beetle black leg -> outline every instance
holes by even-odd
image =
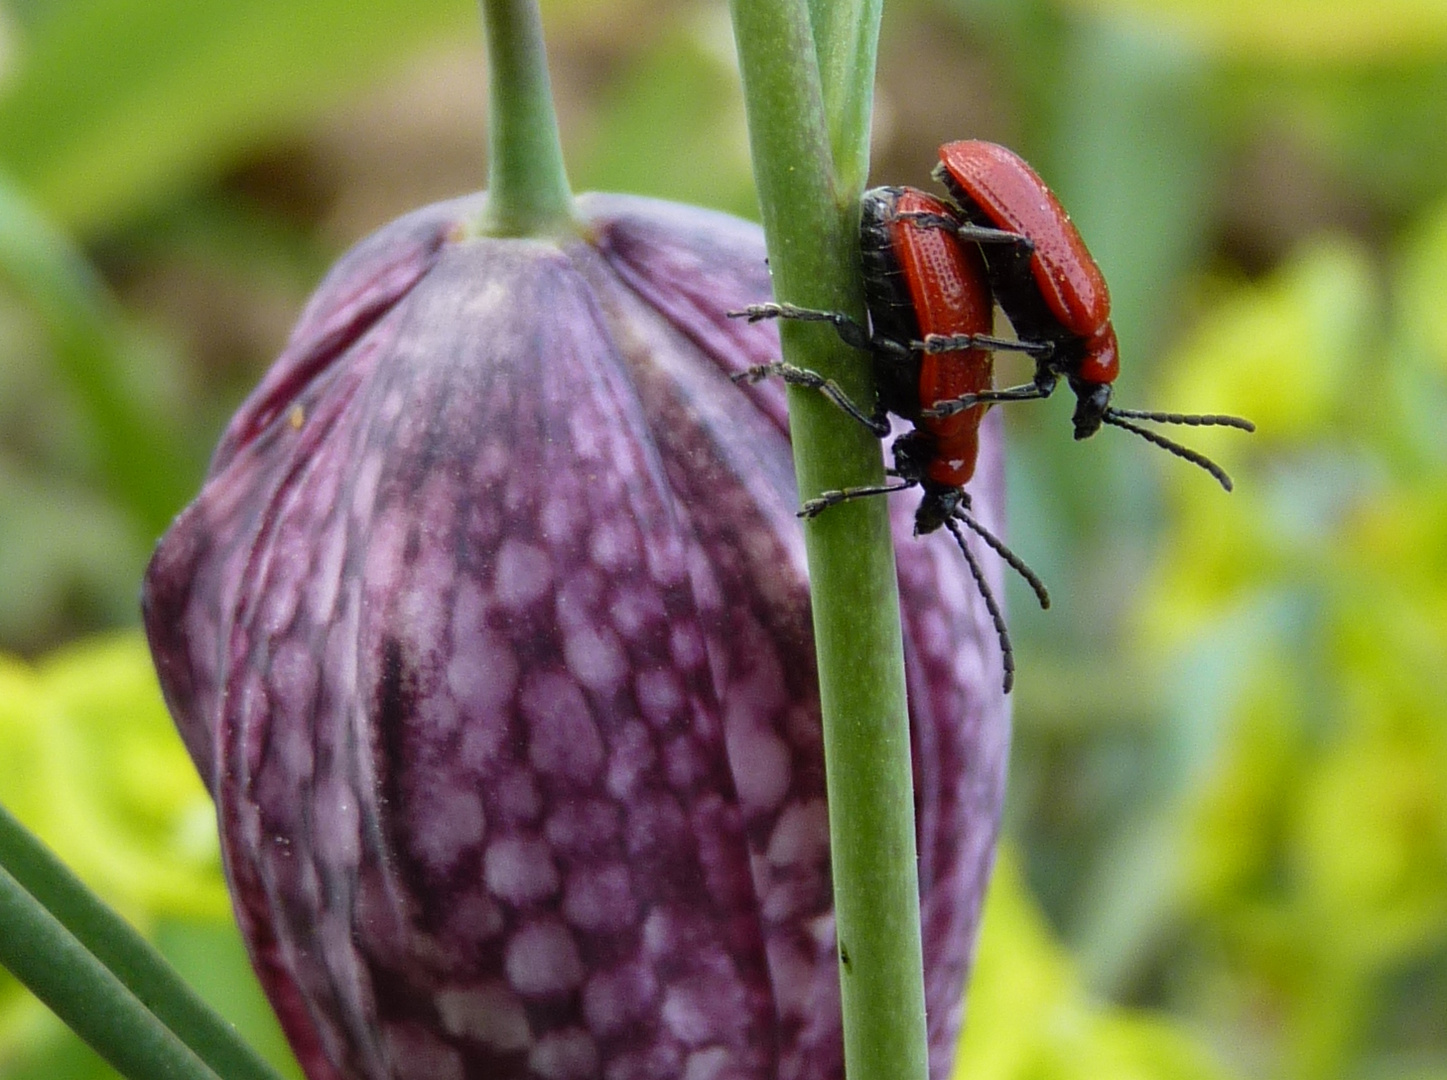
[[[977,243],[1008,244],[1016,246],[1027,252],[1033,252],[1034,244],[1030,239],[1019,233],[1007,230],[975,225],[949,216],[922,212],[906,212],[896,215],[900,220],[910,220],[924,228],[937,228],[952,232],[961,239]]]
[[[927,354],[936,354],[976,348],[988,349],[994,351],[1009,351],[1025,353],[1037,359],[1043,359],[1053,355],[1056,346],[1051,342],[1028,342],[1015,339],[1008,339],[986,334],[929,334],[921,341],[911,343],[912,348]]]
[[[872,433],[881,438],[889,434],[891,426],[883,416],[866,414],[834,381],[826,378],[814,371],[783,362],[776,362],[771,364],[757,365],[730,376],[735,383],[754,383],[771,376],[778,376],[788,384],[817,390],[843,411],[870,429]]]
[[[901,211],[894,215],[895,219],[901,221],[908,221],[922,228],[937,229],[954,232],[963,224],[952,216],[924,211]],[[996,230],[1013,239],[1018,239],[1017,234]]]
[[[1011,244],[1027,254],[1033,253],[1035,246],[1032,240],[1020,234],[1009,231],[963,223],[957,223],[954,229],[956,236],[963,240],[984,244]]]
[[[806,501],[796,515],[803,518],[814,518],[830,507],[846,501],[906,490],[917,486],[917,482],[912,480],[896,485],[864,486],[844,489],[825,491],[820,496]]]
[[[775,318],[805,321],[827,322],[833,325],[840,338],[849,346],[865,351],[871,351],[873,342],[869,332],[861,325],[846,314],[805,308],[785,303],[764,303],[750,306],[741,310],[726,312],[729,318],[746,318],[749,323]]]
[[[997,391],[988,391],[937,402],[933,406],[921,410],[921,416],[928,418],[941,418],[950,416],[979,404],[997,404],[1021,401],[1037,400],[1050,397],[1055,384],[1030,383]]]

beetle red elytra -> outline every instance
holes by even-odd
[[[1001,645],[1005,693],[1013,688],[1013,652],[1003,614],[960,527],[974,531],[1030,584],[1043,608],[1050,605],[1044,584],[1007,546],[972,516],[965,484],[973,477],[978,451],[978,429],[988,401],[935,413],[937,403],[958,402],[991,390],[993,373],[992,348],[1032,351],[1031,345],[991,336],[994,306],[986,269],[977,247],[929,223],[952,209],[935,196],[910,188],[882,187],[864,193],[861,210],[861,256],[870,326],[868,330],[843,314],[776,304],[757,305],[729,315],[756,321],[768,317],[830,322],[846,343],[871,353],[879,402],[866,413],[835,384],[816,373],[783,363],[760,365],[734,376],[736,381],[755,381],[776,374],[792,384],[815,388],[882,438],[890,434],[889,412],[911,422],[915,428],[894,440],[892,475],[899,483],[826,492],[804,504],[800,516],[811,517],[842,501],[919,487],[924,491],[914,519],[916,535],[945,528],[954,536],[990,613]],[[951,348],[924,350],[918,343],[925,336],[951,340]]]
[[[1037,370],[1030,385],[963,395],[955,401],[936,404],[934,414],[943,415],[989,403],[1048,398],[1063,375],[1078,399],[1073,419],[1076,440],[1092,436],[1103,423],[1121,427],[1209,471],[1228,492],[1233,487],[1228,474],[1208,458],[1130,420],[1198,426],[1227,426],[1254,432],[1252,422],[1235,416],[1167,413],[1117,409],[1110,405],[1112,386],[1119,372],[1118,346],[1110,317],[1110,297],[1104,278],[1067,212],[1033,169],[1013,151],[988,141],[968,140],[943,144],[934,176],[949,190],[956,204],[953,213],[920,215],[917,223],[953,232],[961,239],[981,246],[994,294],[1018,335],[1053,348],[1034,352]],[[944,335],[932,339],[925,335],[925,350],[951,349],[955,343]]]

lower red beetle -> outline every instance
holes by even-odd
[[[992,337],[993,303],[984,264],[975,245],[963,243],[929,222],[951,210],[935,196],[910,188],[881,187],[866,192],[862,201],[861,248],[870,331],[843,314],[779,304],[758,305],[729,314],[750,319],[785,318],[830,322],[847,343],[872,353],[878,396],[877,408],[866,413],[835,384],[814,372],[784,363],[755,366],[735,378],[752,382],[776,374],[792,384],[815,388],[882,438],[890,434],[889,412],[913,423],[916,428],[894,440],[892,474],[900,483],[829,491],[805,503],[800,514],[809,518],[840,502],[919,486],[924,493],[915,516],[916,535],[947,528],[957,541],[994,622],[1002,649],[1005,693],[1013,688],[1014,656],[1002,612],[960,528],[975,532],[1029,583],[1044,608],[1050,606],[1047,590],[1031,569],[970,513],[970,498],[964,487],[974,474],[978,449],[978,428],[989,403],[982,398],[993,382],[992,348],[1032,351],[1032,345]],[[950,340],[950,348],[920,349],[921,337]],[[943,402],[952,406],[947,412],[934,408]],[[974,396],[976,403],[953,408]]]
[[[989,403],[1048,398],[1063,375],[1078,398],[1073,420],[1076,440],[1092,436],[1103,423],[1123,428],[1209,471],[1229,492],[1232,483],[1224,470],[1203,455],[1129,421],[1139,420],[1196,426],[1227,426],[1254,432],[1252,422],[1235,416],[1167,413],[1117,409],[1110,405],[1113,383],[1119,372],[1118,346],[1110,315],[1110,297],[1104,278],[1066,211],[1034,170],[1015,153],[994,143],[970,140],[943,144],[934,176],[948,188],[959,208],[953,213],[917,215],[916,223],[953,231],[960,238],[980,244],[995,296],[1020,337],[1053,347],[1035,351],[1036,370],[1033,382],[1018,387],[961,395],[956,401],[936,403],[931,414],[941,417]],[[926,334],[926,351],[954,349],[957,343],[947,334],[931,340]]]

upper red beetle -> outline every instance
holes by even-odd
[[[978,451],[978,428],[986,410],[993,377],[992,348],[1033,349],[1031,345],[992,338],[993,301],[980,250],[932,224],[950,214],[952,208],[934,196],[912,188],[879,187],[864,193],[861,210],[861,261],[871,327],[867,330],[844,314],[776,304],[756,305],[735,314],[757,319],[780,317],[830,322],[847,343],[872,353],[878,398],[876,409],[866,413],[834,383],[811,371],[782,363],[755,366],[736,378],[758,379],[777,374],[790,383],[816,388],[882,438],[890,434],[889,412],[915,423],[915,429],[894,440],[892,473],[901,483],[826,492],[805,504],[800,514],[810,517],[841,501],[920,486],[924,494],[914,516],[917,535],[946,527],[958,542],[994,622],[1002,649],[1005,692],[1013,687],[1013,655],[1002,612],[960,530],[961,524],[975,532],[1030,582],[1044,608],[1050,603],[1044,586],[1028,567],[969,513],[970,499],[963,487],[973,477]],[[918,344],[923,337],[950,342],[950,347],[924,350]],[[969,400],[974,403],[937,411],[935,406]]]
[[[967,396],[935,406],[934,415],[943,416],[984,403],[1049,397],[1062,374],[1078,398],[1073,421],[1077,440],[1094,434],[1103,422],[1124,428],[1210,471],[1228,491],[1232,485],[1226,473],[1203,455],[1127,421],[1131,418],[1196,426],[1229,426],[1253,432],[1251,422],[1234,416],[1177,414],[1115,409],[1109,405],[1112,385],[1119,372],[1117,340],[1110,318],[1110,297],[1104,278],[1066,211],[1034,170],[1013,151],[990,142],[972,140],[944,143],[934,175],[949,189],[959,208],[956,213],[919,215],[919,223],[947,229],[981,245],[995,296],[1021,338],[1051,347],[1034,351],[1037,369],[1032,384]],[[927,351],[953,347],[948,336],[924,341]]]

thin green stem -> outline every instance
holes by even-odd
[[[869,145],[873,86],[882,4],[883,0],[861,0],[855,3],[842,3],[835,0],[809,0],[819,67],[822,101],[827,122],[837,188],[859,192],[867,181],[869,164]]]
[[[911,766],[896,575],[885,499],[863,499],[833,507],[805,527],[821,690],[847,1074],[850,1080],[926,1080],[927,1057]],[[849,164],[837,171],[833,133],[850,142],[841,155],[850,162],[867,161],[868,95],[874,36],[851,17],[831,16],[828,50],[844,38],[867,43],[868,58],[836,71],[832,97],[854,111],[854,119],[830,122],[806,0],[732,0],[753,159],[777,300],[864,316],[857,246],[858,201],[865,169]],[[790,388],[790,420],[800,494],[809,498],[827,489],[880,483],[884,477],[879,443],[865,429],[812,391]],[[842,346],[827,326],[786,324],[780,327],[785,360],[835,378],[855,401],[874,400],[866,359]]]
[[[489,62],[489,195],[485,219],[479,223],[480,231],[497,236],[522,236],[546,234],[573,229],[572,198],[566,174],[551,90],[539,11],[536,0],[480,0]]]
[[[134,1080],[219,1080],[218,1076],[177,1037],[6,870],[0,871],[0,962],[121,1074]]]
[[[280,1080],[279,1075],[239,1035],[233,1027],[213,1011],[135,929],[91,891],[45,846],[0,804],[0,865],[85,948],[210,1067],[229,1080]]]

